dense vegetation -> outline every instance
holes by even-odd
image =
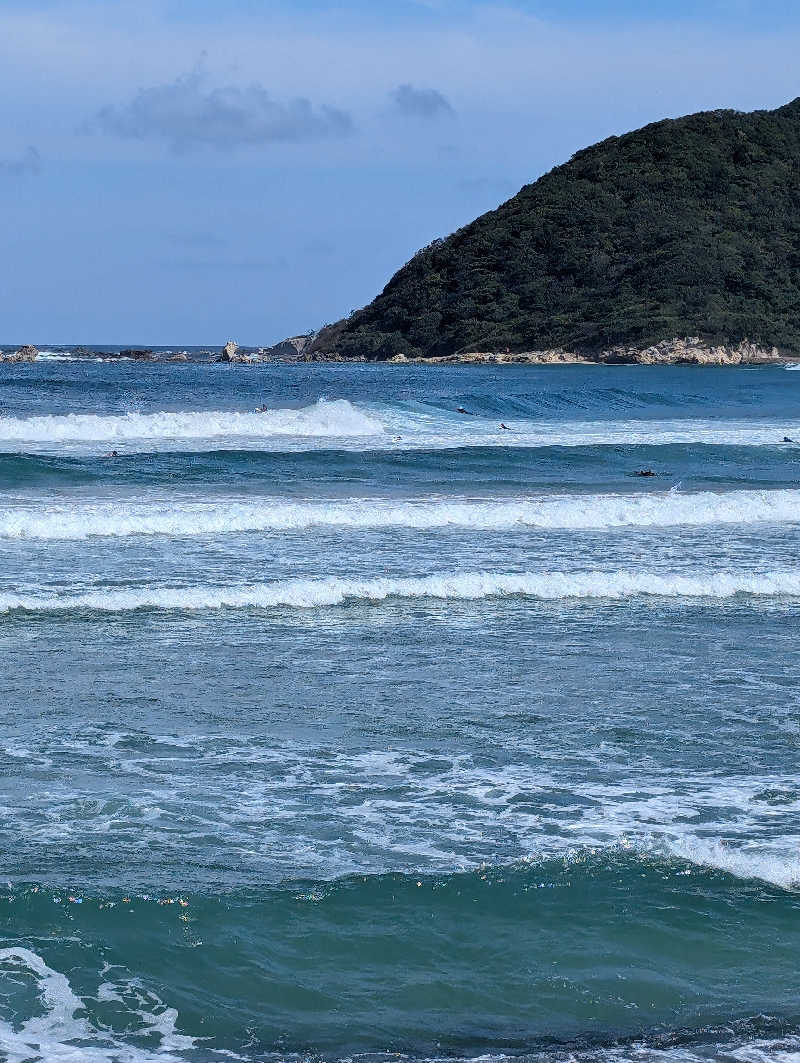
[[[592,354],[616,345],[641,346],[677,336],[694,335],[723,344],[747,339],[800,354],[800,99],[777,110],[748,113],[716,111],[663,121],[583,150],[498,208],[415,255],[370,305],[322,332],[314,343],[315,351],[381,359],[397,355],[449,355],[461,352],[563,348]]]

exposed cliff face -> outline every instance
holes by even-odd
[[[401,268],[371,305],[319,333],[310,346],[309,355],[373,359],[453,356],[481,352],[575,351],[581,359],[663,360],[672,358],[669,352],[647,353],[675,337],[698,336],[703,343],[674,356],[675,361],[735,363],[745,342],[761,350],[800,355],[800,99],[773,112],[717,111],[661,122],[581,151],[571,160],[525,188],[511,200],[442,241],[436,241]]]

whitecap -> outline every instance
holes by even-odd
[[[561,530],[630,527],[696,526],[800,522],[800,490],[625,494],[600,494],[488,500],[449,498],[410,499],[364,498],[310,502],[276,498],[234,498],[211,501],[171,500],[160,497],[117,498],[113,501],[18,504],[0,508],[0,539],[80,540],[92,537],[118,537],[146,535],[207,537],[234,533],[303,531],[310,528],[431,530],[453,528],[481,531],[528,528]]]
[[[0,417],[0,447],[19,446],[30,448],[46,448],[67,444],[99,444],[118,447],[128,443],[134,450],[153,450],[163,446],[208,443],[231,446],[268,440],[273,437],[306,438],[348,438],[378,435],[383,431],[380,422],[346,400],[321,400],[300,409],[272,409],[262,413],[213,410],[201,411],[161,411],[148,413],[132,412],[116,415],[76,414],[34,416],[25,418]]]
[[[0,612],[7,613],[13,610],[125,612],[140,609],[187,611],[252,608],[268,609],[283,607],[305,609],[364,603],[380,603],[392,599],[428,599],[472,601],[496,597],[515,597],[554,601],[566,599],[624,599],[641,595],[671,598],[729,599],[737,595],[762,596],[800,596],[800,570],[771,571],[760,573],[713,571],[688,574],[627,570],[593,571],[579,572],[556,571],[504,573],[484,571],[440,574],[417,577],[358,579],[343,578],[299,579],[235,586],[196,585],[180,586],[111,587],[54,594],[0,593]]]

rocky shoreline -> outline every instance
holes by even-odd
[[[562,348],[514,352],[510,351],[461,352],[454,355],[410,358],[402,354],[377,363],[373,359],[348,357],[314,350],[313,335],[291,337],[271,347],[252,348],[242,347],[229,340],[221,350],[208,349],[189,351],[134,349],[103,351],[81,347],[59,349],[74,359],[153,363],[218,363],[234,365],[318,363],[367,363],[398,365],[609,365],[715,366],[774,365],[800,362],[800,356],[783,352],[776,347],[768,347],[744,341],[736,345],[711,344],[696,337],[675,338],[642,348],[617,347],[597,352],[573,352]],[[11,351],[0,350],[0,362],[16,364],[36,362],[40,353],[35,346],[26,345]]]
[[[637,365],[724,366],[781,364],[800,359],[780,353],[776,347],[768,348],[745,342],[733,346],[705,344],[697,338],[668,340],[646,348],[618,347],[596,353],[577,353],[561,349],[541,350],[525,352],[477,352],[434,358],[408,359],[401,355],[390,360],[393,364],[431,362],[445,364],[527,364]]]
[[[388,364],[513,365],[635,365],[726,366],[783,364],[789,362],[800,362],[800,356],[781,352],[777,347],[768,347],[744,341],[736,345],[717,345],[708,343],[697,337],[675,338],[642,348],[630,347],[617,347],[597,352],[573,352],[562,348],[516,352],[463,352],[447,356],[417,357],[412,358],[399,354],[388,360]],[[334,355],[324,355],[313,352],[300,360],[315,361],[353,361]]]

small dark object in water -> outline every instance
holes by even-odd
[[[108,458],[115,458],[119,457],[119,454],[117,450],[113,450],[104,455],[104,456]]]
[[[265,404],[260,406],[256,407],[255,412],[260,413],[264,413],[268,412],[268,408]]]
[[[500,429],[503,430],[507,431],[511,431],[511,429],[503,423],[500,423]]]
[[[795,443],[795,441],[789,437],[788,436],[784,436],[782,442],[785,443]]]
[[[656,475],[654,471],[650,469],[646,469],[642,470],[638,470],[634,475],[641,477],[653,477]]]
[[[461,414],[469,414],[469,410],[468,412],[463,406],[459,406],[456,412],[460,413]]]

